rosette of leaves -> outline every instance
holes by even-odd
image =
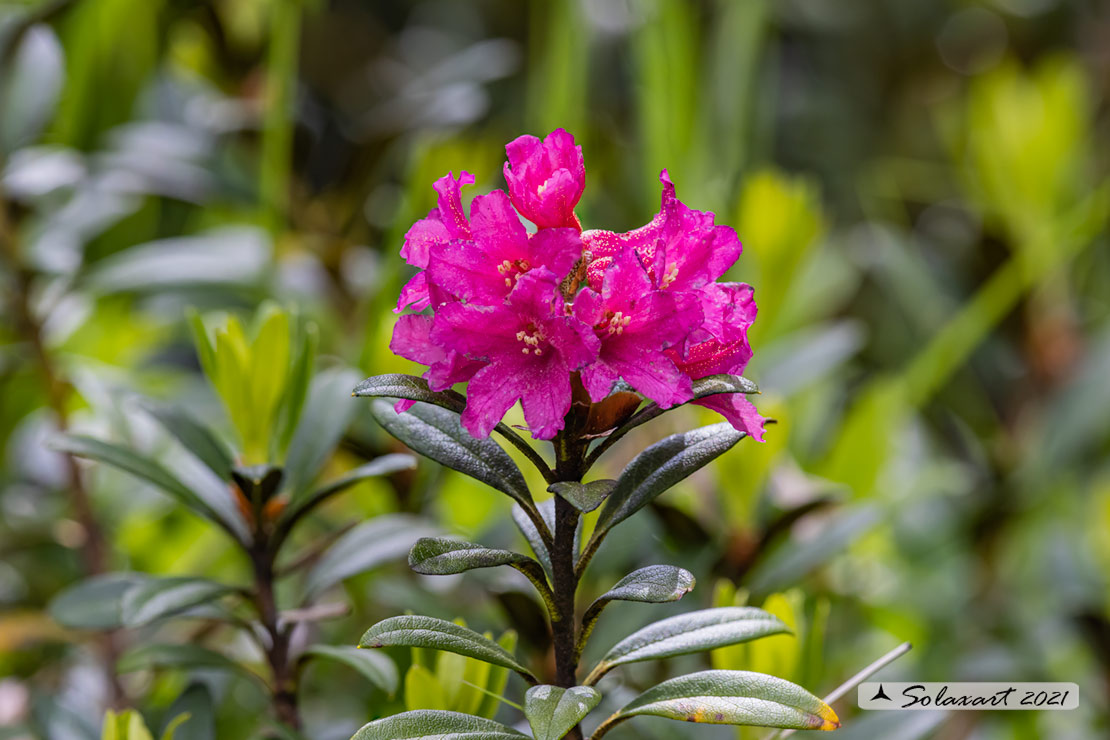
[[[344,433],[351,415],[350,373],[342,370],[314,373],[315,332],[311,325],[300,325],[285,311],[268,304],[260,309],[249,332],[235,318],[211,319],[192,317],[201,364],[222,400],[237,437],[232,441],[184,408],[143,401],[143,408],[194,458],[192,466],[171,465],[128,446],[72,433],[53,440],[56,449],[117,468],[156,488],[222,531],[236,546],[251,576],[248,582],[225,582],[196,575],[163,577],[140,573],[114,573],[91,578],[60,593],[49,607],[54,619],[67,627],[97,630],[140,628],[170,620],[197,619],[242,630],[267,656],[263,671],[199,644],[146,642],[124,653],[117,664],[118,672],[166,668],[226,670],[248,678],[269,694],[276,718],[290,729],[300,727],[297,700],[299,675],[309,660],[324,659],[346,665],[390,695],[398,688],[397,668],[385,654],[316,644],[300,649],[293,635],[300,625],[346,614],[346,604],[318,601],[331,586],[388,561],[402,558],[418,537],[435,532],[415,516],[386,514],[315,541],[290,537],[315,509],[367,478],[395,474],[415,467],[412,455],[387,453],[322,484],[316,482]]]
[[[582,653],[607,605],[615,600],[658,603],[676,601],[695,586],[692,574],[672,565],[652,565],[629,573],[588,606],[577,603],[578,583],[600,546],[614,529],[662,493],[729,450],[746,435],[725,422],[666,437],[638,454],[615,480],[586,480],[592,466],[620,437],[666,410],[622,390],[595,404],[577,393],[564,429],[552,440],[553,466],[510,427],[500,423],[495,430],[539,470],[554,497],[537,503],[516,463],[495,440],[472,438],[459,421],[466,399],[455,391],[432,392],[421,377],[394,374],[370,378],[357,387],[354,395],[374,398],[370,413],[391,434],[417,452],[484,483],[515,500],[514,519],[533,551],[529,554],[437,537],[422,538],[411,550],[408,563],[417,572],[430,575],[457,574],[471,569],[507,566],[518,570],[533,584],[548,609],[555,661],[553,675],[540,675],[492,640],[456,623],[415,615],[392,617],[371,627],[360,640],[362,649],[398,646],[452,653],[518,673],[529,686],[522,706],[535,740],[583,737],[579,724],[602,702],[599,684],[606,675],[626,664],[702,652],[791,632],[783,620],[759,608],[736,606],[711,608],[663,619],[636,631],[616,643],[589,670],[579,670]],[[614,727],[637,716],[659,716],[683,721],[798,729],[836,729],[840,723],[831,707],[804,689],[781,678],[749,671],[713,669],[671,679],[652,687],[596,725],[591,738],[600,738]],[[444,737],[501,740],[528,736],[491,719],[455,711],[422,709],[370,722],[355,735],[355,740]],[[720,393],[757,392],[753,383],[739,376],[712,376],[694,382],[694,400]],[[599,510],[590,538],[579,543],[582,515]],[[405,401],[403,414],[386,398]]]

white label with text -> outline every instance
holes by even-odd
[[[1076,683],[987,682],[869,682],[858,686],[858,705],[861,709],[874,710],[1070,710],[1078,708],[1079,690]]]

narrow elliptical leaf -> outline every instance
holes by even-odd
[[[532,506],[526,483],[520,470],[504,450],[491,439],[475,439],[462,427],[458,414],[427,403],[417,403],[405,413],[397,414],[389,401],[377,400],[371,404],[371,411],[377,421],[392,435],[412,449],[446,466],[480,481],[508,495],[523,506]]]
[[[371,627],[362,637],[359,648],[375,648],[396,646],[437,649],[477,659],[515,671],[532,684],[537,683],[535,677],[506,650],[495,642],[470,629],[448,621],[424,616],[407,615],[389,618]]]
[[[594,738],[602,737],[613,725],[635,716],[649,715],[689,722],[754,726],[804,730],[836,730],[840,725],[838,717],[828,705],[799,686],[780,678],[752,672],[719,670],[701,672],[665,681],[646,691],[607,720],[594,734]]]
[[[789,632],[789,628],[775,616],[755,607],[723,607],[702,610],[667,618],[644,627],[618,643],[604,656],[585,681],[585,685],[595,685],[599,679],[615,666],[640,661],[664,658],[704,651],[748,641],[770,635]]]
[[[550,685],[533,686],[526,692],[524,712],[532,730],[534,740],[560,740],[599,704],[601,699],[600,693],[592,687],[580,686],[567,689]]]
[[[376,686],[391,696],[395,694],[399,681],[398,671],[392,660],[382,652],[346,646],[333,646],[318,644],[310,647],[302,654],[307,658],[321,658],[333,660],[342,663],[355,670]]]
[[[403,713],[374,721],[364,726],[353,736],[352,740],[518,740],[527,736],[495,721],[455,712],[432,710],[418,710]]]

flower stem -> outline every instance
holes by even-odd
[[[577,509],[561,496],[555,496],[555,529],[551,554],[553,597],[555,609],[552,618],[553,647],[556,666],[556,685],[565,688],[577,686],[578,644],[576,625],[576,594],[579,578],[576,568],[575,541],[580,515]],[[585,471],[584,467],[586,444],[576,437],[561,434],[555,439],[556,461],[555,477],[559,481],[580,481]],[[565,736],[571,740],[582,740],[581,730],[577,726]]]

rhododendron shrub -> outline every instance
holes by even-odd
[[[423,574],[452,574],[483,567],[511,566],[533,583],[550,616],[553,655],[551,676],[535,671],[490,639],[457,624],[419,615],[390,618],[366,631],[361,647],[409,646],[454,652],[518,672],[530,686],[523,707],[535,738],[583,737],[580,723],[602,700],[595,686],[617,665],[704,651],[790,630],[767,611],[744,607],[706,609],[658,621],[619,642],[583,676],[578,673],[581,654],[606,605],[614,600],[661,602],[678,600],[694,586],[693,575],[678,566],[652,565],[629,574],[582,611],[576,600],[579,579],[611,530],[669,488],[748,437],[762,441],[765,421],[747,398],[757,387],[740,375],[753,355],[746,336],[758,312],[751,286],[720,280],[741,255],[742,245],[734,230],[680,201],[665,170],[660,209],[646,225],[624,233],[584,228],[574,210],[586,188],[582,150],[563,129],[542,139],[525,135],[508,144],[504,176],[509,190],[475,196],[467,213],[462,190],[476,181],[471,173],[448,174],[436,182],[437,206],[408,230],[400,255],[418,271],[400,292],[391,350],[426,367],[423,377],[396,374],[372,377],[356,387],[355,395],[380,398],[370,408],[381,425],[410,448],[513,497],[515,520],[534,556],[443,538],[422,538],[410,552],[410,566]],[[824,702],[783,679],[742,671],[705,671],[661,682],[593,728],[594,739],[635,715],[655,715],[690,721],[803,729],[836,729],[839,720]],[[641,452],[615,480],[585,480],[596,461],[630,430],[687,402],[721,413],[725,421],[665,438]],[[524,736],[490,719],[428,709],[370,722],[355,736],[363,740],[453,736],[501,738]],[[495,431],[537,468],[554,497],[537,503],[514,460],[490,436]],[[551,441],[551,461],[502,420],[518,401],[532,438]],[[599,509],[590,538],[579,545],[581,519]]]

